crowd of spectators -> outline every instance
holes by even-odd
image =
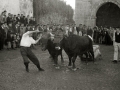
[[[25,33],[27,31],[38,30],[36,29],[41,30],[47,32],[49,30],[50,30],[51,27],[52,31],[55,30],[61,26],[59,25],[52,24],[42,25],[42,24],[40,25],[36,23],[36,19],[33,17],[28,16],[30,15],[25,16],[22,14],[14,15],[10,13],[9,12],[7,16],[6,13],[7,15],[7,11],[3,11],[0,16],[0,50],[4,50],[6,48],[8,50],[12,50],[10,49],[16,50],[14,49],[21,47],[19,46],[21,38],[24,32]],[[33,38],[35,39],[37,38],[36,36],[38,35],[34,34],[33,33]]]
[[[40,25],[36,23],[36,19],[33,17],[28,16],[30,15],[25,16],[22,14],[14,15],[10,13],[7,14],[9,15],[6,15],[7,11],[3,11],[0,16],[0,50],[3,50],[5,46],[7,50],[9,50],[19,48],[19,45],[22,34],[26,32],[26,31],[33,30],[37,30],[35,29],[41,30],[47,32],[47,31],[51,31],[52,33],[57,30],[61,30],[64,31],[66,25],[58,25],[52,24],[42,25],[42,24]],[[104,27],[97,27],[97,26],[93,28],[92,28],[89,26],[84,25],[80,24],[79,25],[79,26],[74,25],[76,24],[67,24],[67,26],[69,30],[69,32],[74,33],[72,34],[76,34],[80,36],[89,35],[93,37],[95,43],[110,45],[112,45],[112,39],[114,30],[116,30],[116,28],[114,28],[108,27],[110,28]],[[33,35],[33,38],[36,39],[36,35]]]
[[[105,27],[101,27],[103,26],[99,27],[95,26],[95,27],[92,28],[92,27],[80,24],[78,25],[80,26],[76,26],[75,24],[73,25],[69,25],[67,26],[69,30],[67,30],[74,34],[76,34],[80,36],[84,36],[89,35],[93,38],[94,43],[98,44],[111,45],[113,44],[113,37],[114,31],[117,31],[115,30],[120,28]]]
[[[104,28],[102,27],[98,28],[97,26],[95,29],[94,27],[94,42],[96,43],[108,45],[112,45],[113,43],[113,35],[117,28],[107,27],[109,28],[105,27]]]
[[[113,35],[114,31],[118,28],[107,27],[104,27],[100,26],[102,27],[97,27],[97,26],[93,28],[92,29],[89,25],[88,27],[84,25],[80,24],[77,30],[80,31],[81,31],[82,35],[89,35],[93,37],[95,43],[99,44],[112,45],[113,43]]]
[[[30,17],[29,15],[25,16],[22,14],[14,15],[10,13],[9,12],[7,16],[6,13],[7,15],[7,11],[3,11],[0,16],[0,50],[3,50],[4,46],[8,49],[8,50],[13,49],[19,48],[19,44],[22,34],[28,30],[33,29],[35,27],[36,23],[36,21],[34,17]]]

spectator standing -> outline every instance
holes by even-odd
[[[15,50],[16,46],[16,42],[15,44],[16,39],[16,35],[13,33],[11,33],[11,49]]]
[[[8,26],[10,22],[11,24],[12,22],[11,14],[9,13],[8,12],[7,22]]]
[[[20,14],[18,14],[16,18],[18,24],[18,22],[22,22],[20,20]]]
[[[87,34],[87,26],[84,25],[82,31],[83,36],[86,36]]]
[[[79,27],[77,29],[78,35],[81,36],[82,36],[82,24],[79,24]]]
[[[28,14],[27,17],[25,20],[25,21],[27,25],[30,24],[30,18]]]
[[[16,15],[14,15],[13,20],[17,22]]]
[[[0,16],[0,24],[3,23],[3,17],[4,13],[3,15],[4,12],[2,12]]]
[[[29,24],[32,25],[33,25],[33,18],[32,16],[29,20]]]
[[[23,15],[23,20],[24,22],[23,23],[25,27],[27,25],[26,21],[26,17],[24,16]]]
[[[5,41],[6,35],[4,28],[4,23],[2,23],[0,27],[0,50],[3,50]]]
[[[24,24],[24,18],[23,14],[21,14],[20,19],[20,23],[23,24]]]
[[[44,32],[47,32],[47,26],[45,25],[43,26]]]
[[[99,30],[98,33],[98,41],[101,45],[102,43],[102,28],[97,29]]]
[[[4,23],[4,27],[5,35],[5,44],[7,47],[7,35],[9,28],[7,24],[8,23]]]
[[[6,12],[7,11],[3,11],[0,16],[0,23],[5,23],[7,21]]]
[[[114,49],[114,54],[113,63],[117,63],[119,58],[120,45],[120,29],[118,27],[115,32],[114,30],[113,39],[114,45],[113,43]]]
[[[93,31],[91,27],[89,26],[87,30],[87,35],[91,35],[89,36],[93,37]]]
[[[112,41],[109,34],[109,30],[110,29],[106,28],[105,33],[105,44],[107,45],[111,45],[112,43]]]
[[[19,48],[20,46],[20,42],[21,38],[19,34],[16,34],[16,48]]]
[[[33,17],[33,23],[31,24],[36,25],[37,24],[36,21],[35,17]]]
[[[77,35],[77,28],[75,23],[73,26],[73,31],[72,29],[73,34]]]
[[[10,32],[13,33],[13,28],[12,23],[10,23],[8,24]]]
[[[25,33],[26,29],[27,28],[23,25],[25,24],[21,24],[20,29],[20,34],[21,36]]]
[[[18,24],[17,23],[14,27],[15,34],[16,33],[20,33],[20,25]]]

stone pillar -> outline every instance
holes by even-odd
[[[87,26],[91,26],[91,16],[89,15],[87,15],[85,19],[85,25]]]
[[[91,19],[90,23],[91,21],[91,27],[95,27],[96,25],[96,16],[92,16]]]
[[[82,24],[84,24],[85,12],[84,13],[85,8],[84,10],[85,4],[85,2],[81,0],[76,0],[76,4],[75,8],[76,6],[75,13],[75,22],[77,25]]]
[[[76,0],[76,5],[75,9],[76,7],[75,12],[75,22],[77,25],[82,24],[89,26],[90,24],[91,8],[91,2],[90,4],[89,0]]]

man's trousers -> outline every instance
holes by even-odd
[[[24,63],[29,63],[29,60],[31,60],[37,66],[39,65],[39,61],[36,56],[34,55],[34,53],[32,52],[30,47],[22,47],[20,48],[20,51],[24,61]],[[30,59],[28,60],[28,59]]]
[[[118,60],[119,58],[120,45],[120,43],[114,42],[114,59],[112,60]]]

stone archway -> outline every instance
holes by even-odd
[[[97,20],[96,14],[100,7],[101,7],[105,4],[108,3],[112,3],[116,5],[120,8],[120,3],[116,0],[101,0],[99,1],[95,3],[93,3],[95,4],[91,6],[93,6],[92,9],[91,14],[91,18],[92,26],[96,26],[96,18]]]
[[[96,18],[97,16],[96,21],[96,25],[100,27],[100,26],[109,27],[119,27],[120,25],[120,8],[115,4],[110,2],[106,2],[108,3],[103,4],[98,10],[96,13]]]

